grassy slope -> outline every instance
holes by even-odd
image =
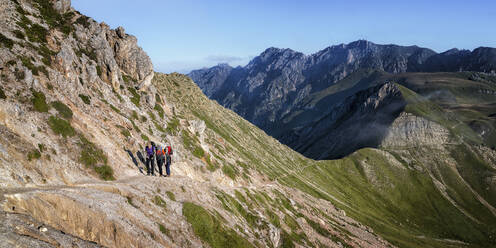
[[[271,138],[254,126],[228,110],[207,99],[196,86],[187,77],[178,74],[168,75],[158,74],[154,83],[166,93],[168,99],[176,104],[181,116],[205,120],[209,132],[214,132],[221,136],[222,140],[208,139],[214,147],[219,147],[217,143],[224,143],[226,149],[212,149],[213,157],[217,153],[231,153],[239,160],[247,164],[247,170],[236,164],[232,165],[235,170],[250,173],[253,169],[266,175],[271,179],[299,189],[310,194],[330,201],[341,208],[346,210],[347,214],[368,225],[391,242],[401,247],[428,247],[465,246],[445,239],[457,240],[469,243],[471,247],[485,247],[489,244],[496,244],[496,218],[476,199],[467,186],[461,184],[460,172],[466,171],[464,180],[475,183],[480,178],[475,174],[480,172],[491,173],[490,167],[475,154],[457,157],[456,149],[468,149],[463,145],[450,148],[453,153],[437,152],[429,148],[413,148],[398,154],[395,150],[389,153],[397,157],[401,166],[396,166],[386,154],[374,149],[362,149],[344,159],[329,161],[315,161],[307,159]],[[443,111],[436,105],[423,105],[414,99],[420,98],[416,94],[403,88],[410,105],[409,111],[447,125],[454,121],[438,116],[438,111]],[[448,186],[447,193],[461,208],[466,210],[472,218],[466,216],[437,190],[433,182],[432,177],[442,181]],[[453,158],[458,161],[458,170],[445,161]],[[415,159],[433,154],[428,163]],[[424,170],[412,170],[412,163]],[[492,202],[491,196],[485,195],[486,200]],[[472,160],[480,162],[477,166],[473,166]],[[476,190],[485,186],[481,184]]]

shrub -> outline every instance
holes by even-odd
[[[15,37],[19,39],[24,40],[25,38],[25,37],[24,33],[20,30],[14,30],[13,32]]]
[[[141,138],[145,141],[149,141],[148,135],[147,137],[145,134],[141,134]]]
[[[58,118],[59,117],[50,116],[48,122],[49,125],[55,134],[58,134],[64,136],[62,137],[73,136],[75,135],[75,131],[68,121]]]
[[[22,56],[18,59],[20,59],[23,65],[27,68],[32,71],[33,75],[39,75],[38,70],[38,69],[31,61],[31,59],[25,56]]]
[[[170,200],[171,199],[172,201],[176,201],[176,199],[174,193],[170,191],[166,191],[166,193]]]
[[[164,234],[168,236],[170,236],[170,234],[169,230],[165,228],[162,224],[158,224],[159,226],[159,230]]]
[[[75,21],[76,23],[81,25],[85,27],[86,28],[88,28],[90,25],[90,21],[89,23],[90,18],[86,16],[82,16],[80,17]]]
[[[41,158],[41,154],[38,150],[34,149],[35,150],[30,151],[27,156],[28,157],[28,161],[32,161],[33,159],[37,159]]]
[[[6,96],[2,88],[0,86],[0,99],[6,99]]]
[[[141,97],[139,93],[137,92],[135,88],[131,87],[128,87],[128,90],[132,95],[131,99],[130,99],[132,103],[136,105],[139,109],[140,105],[140,101]]]
[[[85,104],[89,105],[90,103],[90,97],[86,95],[80,94],[79,95],[79,96]]]
[[[56,102],[52,102],[52,106],[56,109],[63,118],[68,120],[72,119],[73,113],[71,109],[66,105],[63,103],[59,101],[54,101]]]
[[[44,144],[38,144],[38,147],[40,152],[44,152],[46,149]]]
[[[97,65],[96,68],[98,76],[101,78],[103,72],[102,71],[101,66]]]
[[[49,108],[49,107],[46,102],[46,98],[43,92],[39,92],[35,90],[32,90],[32,92],[33,96],[31,100],[35,111],[42,112],[48,112]]]
[[[29,41],[33,42],[42,43],[40,44],[46,43],[46,37],[48,34],[48,30],[46,29],[42,26],[38,24],[34,23],[30,25],[32,26],[26,30],[26,37],[27,35]]]
[[[11,39],[7,38],[6,36],[1,33],[0,34],[0,44],[1,44],[5,47],[9,49],[11,49],[13,47],[14,43]]]

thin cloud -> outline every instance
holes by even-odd
[[[245,59],[246,58],[235,56],[216,55],[210,55],[205,58],[205,60],[212,62],[219,63],[231,63],[241,61]]]

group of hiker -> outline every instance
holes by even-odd
[[[156,161],[158,168],[160,176],[168,177],[171,175],[170,171],[171,161],[171,157],[173,153],[172,149],[170,145],[162,146],[158,146],[153,142],[151,142],[146,144],[145,148],[146,160],[145,164],[146,166],[148,176],[154,176],[155,166],[155,161]],[[162,167],[165,162],[166,175],[163,175]]]

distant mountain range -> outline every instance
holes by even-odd
[[[480,72],[490,75],[496,72],[496,48],[480,47],[472,51],[453,49],[439,54],[430,49],[416,46],[381,45],[364,40],[354,42],[328,47],[314,54],[308,55],[288,49],[269,48],[255,58],[247,66],[234,68],[226,64],[222,64],[209,68],[192,71],[189,75],[199,86],[208,97],[231,109],[259,127],[272,136],[307,156],[317,159],[338,158],[346,155],[358,148],[370,146],[374,147],[380,142],[381,136],[365,137],[361,140],[350,141],[349,137],[333,134],[341,131],[336,125],[338,120],[346,117],[336,109],[346,110],[342,105],[350,104],[351,99],[361,91],[390,80],[401,83],[406,77],[410,80],[427,77],[421,73],[448,72],[453,73],[467,71]],[[325,141],[319,142],[314,138],[329,135]],[[364,125],[360,124],[360,128],[365,128],[371,124]],[[326,124],[322,123],[323,118],[328,118]],[[452,74],[448,78],[461,76]],[[389,108],[390,113],[397,111]],[[371,113],[377,118],[377,113]]]

